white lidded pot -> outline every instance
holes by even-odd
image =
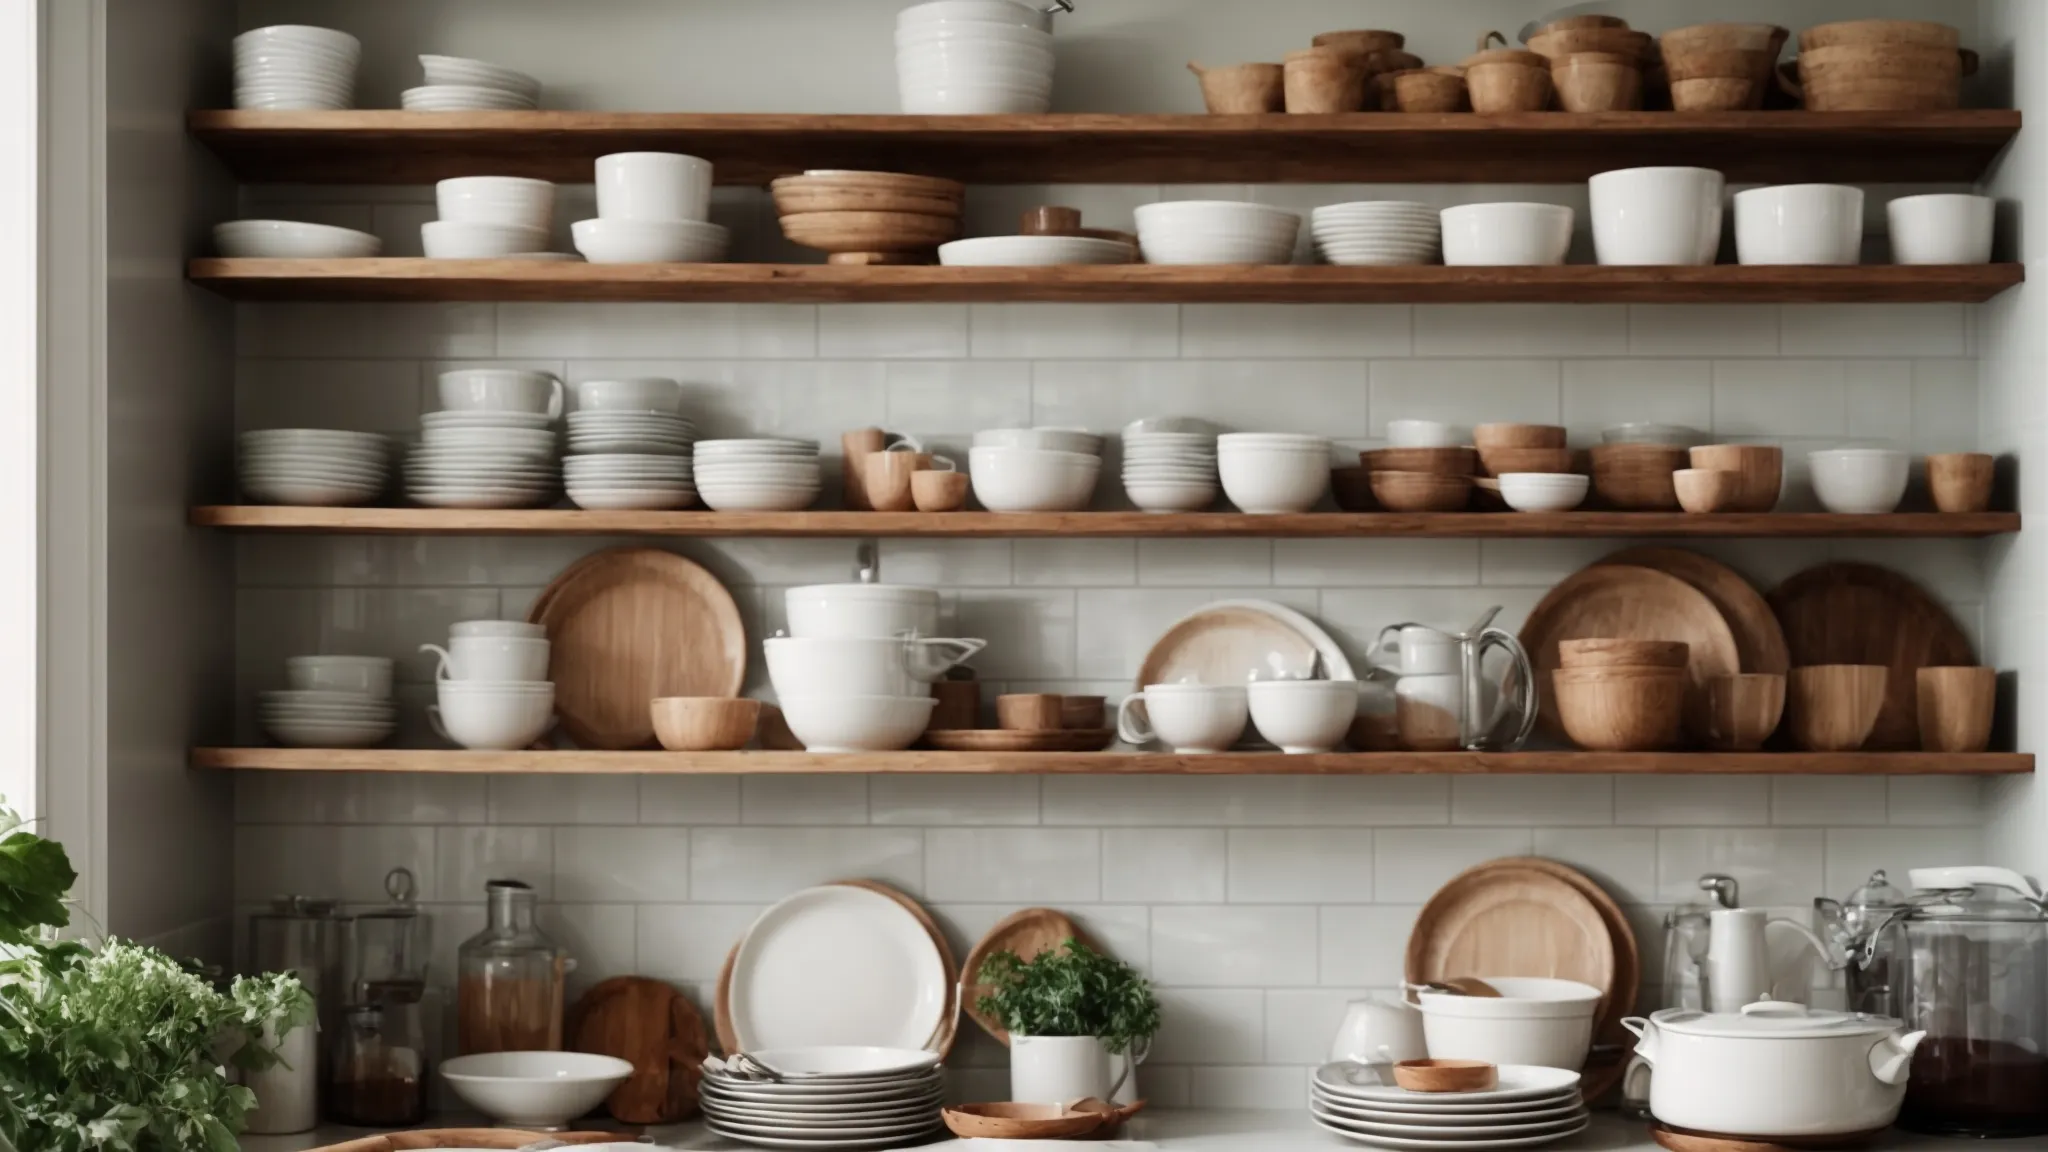
[[[1649,1110],[1663,1124],[1735,1136],[1803,1137],[1838,1135],[1883,1129],[1893,1122],[1903,1102],[1913,1052],[1926,1033],[1905,1031],[1900,1019],[1811,1009],[1795,1003],[1762,1000],[1734,1012],[1712,1013],[1674,1008],[1620,1022],[1640,1039],[1635,1051],[1654,1067]]]
[[[790,635],[797,638],[890,638],[912,633],[927,637],[939,634],[940,599],[937,589],[874,583],[852,583],[795,587],[786,591],[786,608]]]

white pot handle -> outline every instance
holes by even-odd
[[[1145,711],[1143,691],[1126,697],[1119,706],[1117,717],[1117,727],[1119,738],[1132,745],[1140,746],[1150,743],[1157,738],[1149,722],[1149,714]]]

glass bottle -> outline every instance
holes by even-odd
[[[536,893],[527,885],[515,880],[494,880],[486,883],[488,920],[486,928],[461,946],[458,953],[458,1046],[462,1054],[531,1050],[555,1051],[562,1049],[564,982],[574,963],[535,924]]]
[[[358,914],[353,923],[354,948],[352,980],[353,1003],[369,1003],[381,998],[390,989],[405,999],[420,1001],[426,984],[431,920],[416,905],[416,882],[410,870],[400,867],[388,873],[384,885],[391,902],[383,907]]]
[[[380,1000],[350,1006],[337,1037],[332,1058],[334,1078],[330,1099],[333,1117],[341,1123],[370,1127],[397,1127],[417,1124],[425,1118],[427,1066],[421,1003],[387,987]]]

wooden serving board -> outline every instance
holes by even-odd
[[[1786,636],[1767,599],[1736,570],[1714,559],[1685,549],[1651,546],[1624,550],[1601,559],[1597,565],[1623,565],[1653,569],[1676,577],[1703,593],[1720,612],[1734,634],[1742,673],[1785,673],[1791,666]]]
[[[698,1105],[697,1087],[708,1044],[703,1020],[694,1005],[676,989],[663,981],[629,975],[606,980],[590,988],[573,1007],[569,1024],[570,1046],[573,1050],[617,1057],[634,1065],[635,1072],[607,1098],[607,1109],[615,1119],[634,1124],[675,1123],[696,1113]]]
[[[1905,576],[1872,565],[1842,562],[1819,565],[1791,577],[1770,594],[1769,601],[1785,632],[1794,666],[1833,664],[1882,664],[1889,668],[1885,703],[1862,751],[1914,750],[1920,746],[1916,702],[1918,668],[1930,666],[1976,665],[1977,659],[1969,639],[1943,606]]]
[[[1578,885],[1547,868],[1519,866],[1501,860],[1460,874],[1435,893],[1421,911],[1407,945],[1404,974],[1410,983],[1441,982],[1449,978],[1509,976],[1546,977],[1578,981],[1613,996],[1617,977],[1614,940],[1599,908]]]
[[[390,1133],[356,1139],[311,1150],[311,1152],[409,1152],[432,1149],[516,1149],[548,1139],[572,1145],[603,1143],[632,1139],[631,1135],[615,1132],[531,1132],[512,1129],[493,1128],[489,1129],[432,1129]]]
[[[1116,741],[1118,735],[1114,729],[1069,729],[1038,731],[994,729],[928,729],[924,736],[925,743],[933,750],[987,753],[1010,752],[1099,752]]]
[[[990,956],[1007,949],[1025,961],[1062,946],[1067,939],[1074,939],[1093,949],[1100,950],[1064,913],[1048,908],[1030,908],[1012,914],[993,926],[971,950],[962,971],[965,1012],[991,1036],[1008,1047],[1011,1038],[998,1017],[980,1010],[977,1002],[988,990],[979,980],[980,969]]]

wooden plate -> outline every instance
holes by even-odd
[[[744,683],[747,656],[744,624],[731,594],[706,569],[682,557],[655,549],[623,548],[603,552],[571,566],[539,597],[528,619],[544,626],[553,645],[549,673],[556,686],[556,707],[563,730],[584,749],[619,750],[647,747],[655,741],[648,701],[661,696],[737,696]]]
[[[1219,601],[1201,608],[1177,621],[1153,644],[1142,665],[1134,690],[1141,691],[1146,685],[1187,681],[1214,685],[1247,683],[1255,673],[1270,678],[1277,669],[1298,676],[1307,675],[1320,654],[1327,679],[1354,679],[1350,664],[1336,643],[1312,621],[1289,608],[1266,601]]]
[[[568,1032],[571,1050],[618,1057],[634,1065],[634,1073],[609,1096],[605,1107],[615,1119],[634,1124],[675,1123],[696,1113],[698,1105],[697,1085],[708,1046],[703,1020],[694,1006],[669,983],[642,977],[628,976],[606,979],[585,992],[572,1009]]]
[[[1614,941],[1599,907],[1576,884],[1547,870],[1501,861],[1460,874],[1435,893],[1420,914],[1408,942],[1405,963],[1406,980],[1415,983],[1461,977],[1520,976],[1571,979],[1600,989],[1605,997],[1613,996],[1617,978]]]
[[[505,1128],[488,1129],[433,1129],[398,1132],[364,1137],[321,1147],[311,1152],[408,1152],[432,1149],[515,1149],[550,1140],[573,1145],[617,1142],[623,1134],[616,1132],[531,1132]]]
[[[1049,908],[1029,908],[1010,915],[991,928],[969,953],[963,970],[965,1012],[991,1036],[1007,1047],[1011,1039],[999,1018],[979,1010],[977,1002],[987,989],[978,980],[980,969],[991,955],[1005,950],[1014,952],[1020,960],[1028,960],[1059,947],[1068,939],[1075,939],[1094,950],[1097,946],[1063,913]]]
[[[926,731],[924,742],[935,750],[966,752],[1099,752],[1115,741],[1118,735],[1114,729],[1075,729],[1032,731],[993,729],[941,729]]]
[[[1624,565],[1654,569],[1681,579],[1704,594],[1718,609],[1734,635],[1742,672],[1784,674],[1790,667],[1789,650],[1784,632],[1765,597],[1738,572],[1715,559],[1684,549],[1653,546],[1627,549],[1601,559],[1597,565]]]
[[[1768,599],[1785,632],[1793,664],[1881,664],[1890,667],[1885,702],[1865,750],[1906,750],[1920,747],[1916,706],[1917,669],[1927,666],[1975,665],[1977,660],[1970,641],[1946,610],[1920,587],[1898,573],[1866,564],[1844,562],[1819,565],[1789,578]]]
[[[1653,569],[1622,565],[1593,565],[1557,584],[1530,614],[1519,635],[1535,668],[1542,705],[1541,718],[1547,733],[1563,736],[1551,692],[1550,673],[1559,666],[1558,641],[1600,637],[1684,641],[1690,645],[1687,726],[1695,737],[1705,736],[1704,684],[1711,678],[1735,674],[1740,668],[1739,652],[1728,622],[1707,596],[1679,578]]]
[[[1884,1133],[1883,1129],[1821,1137],[1780,1137],[1766,1138],[1716,1135],[1652,1123],[1649,1130],[1656,1143],[1671,1152],[1810,1152],[1814,1150],[1863,1148],[1872,1144]]]

